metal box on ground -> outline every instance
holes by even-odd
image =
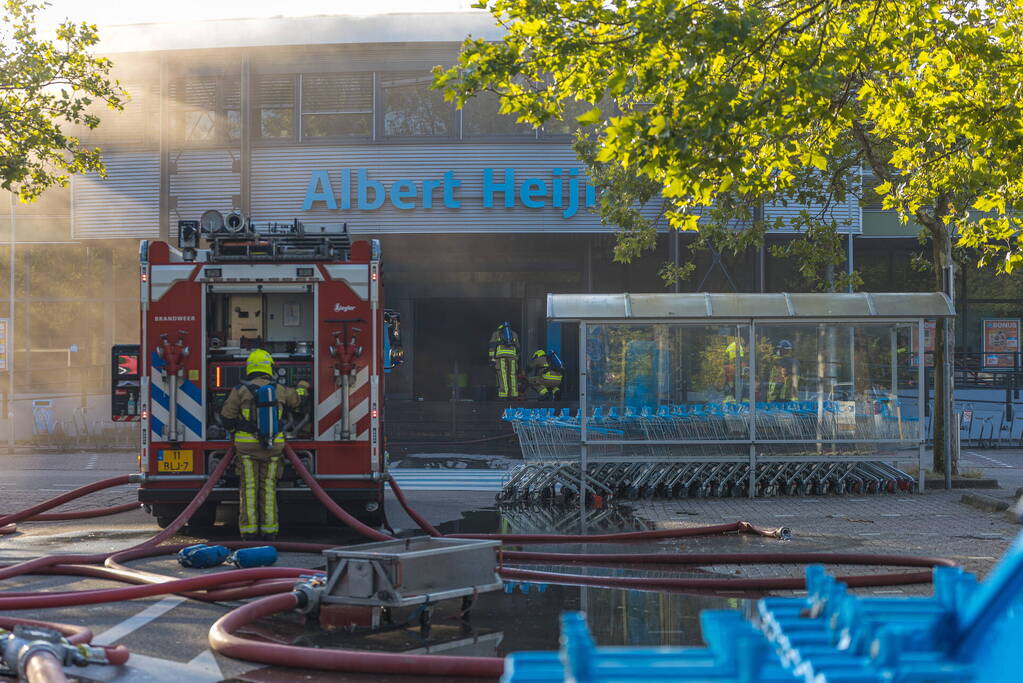
[[[324,551],[328,579],[322,597],[322,602],[386,606],[395,607],[435,602],[500,589],[503,585],[496,573],[498,542],[472,539],[418,537],[343,547]]]

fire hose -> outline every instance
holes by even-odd
[[[208,636],[212,648],[225,655],[266,664],[393,674],[414,673],[447,676],[499,676],[503,665],[499,658],[391,654],[311,648],[247,640],[236,632],[252,621],[302,606],[306,594],[295,590],[295,579],[322,573],[300,568],[272,568],[229,570],[181,580],[128,567],[121,562],[177,552],[182,547],[158,545],[178,531],[205,501],[235,455],[230,449],[183,512],[165,529],[148,540],[124,550],[106,554],[48,556],[0,568],[0,579],[32,573],[70,574],[134,584],[128,587],[57,593],[0,593],[0,610],[9,610],[103,603],[172,593],[199,600],[216,601],[262,597],[228,613],[213,625]],[[664,566],[748,563],[830,563],[917,567],[949,566],[953,563],[938,558],[857,554],[798,553],[610,554],[541,553],[501,550],[499,574],[508,579],[564,584],[671,590],[767,590],[804,588],[803,578],[676,578],[604,577],[511,568],[504,565],[547,563],[610,565],[654,564]],[[590,535],[534,534],[450,534],[451,537],[496,540],[509,544],[558,543],[627,543],[714,534],[745,533],[781,538],[787,537],[786,529],[764,530],[746,522],[710,526]],[[65,519],[99,516],[99,510],[43,515],[45,511],[92,492],[130,482],[129,474],[85,486],[20,512],[0,517],[2,527],[24,520]],[[331,499],[287,444],[284,453],[313,493],[330,512],[351,529],[371,540],[391,540],[395,538],[360,522]],[[931,581],[927,571],[841,577],[852,586],[896,585]],[[442,535],[409,504],[400,487],[391,477],[388,481],[400,505],[424,532],[435,537]],[[331,545],[275,542],[277,549],[295,552],[320,552]],[[84,640],[88,630],[61,624],[60,632]],[[112,662],[128,658],[124,648],[107,648],[105,654]],[[230,548],[252,547],[256,542],[225,543]],[[133,509],[137,503],[109,509],[106,514]],[[0,627],[16,622],[31,625],[27,619],[0,620]]]

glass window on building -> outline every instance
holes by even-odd
[[[556,137],[572,135],[581,128],[576,118],[593,109],[594,105],[588,102],[570,101],[565,103],[562,117],[558,120],[552,119],[547,121],[540,130],[544,136],[552,136]],[[611,115],[612,105],[608,103],[602,103],[598,106],[604,118]]]
[[[170,87],[170,105],[175,137],[181,142],[197,144],[213,144],[236,140],[240,137],[240,78],[236,76],[203,76],[199,77],[187,77],[173,81]],[[159,126],[159,109],[147,115],[148,120]]]
[[[175,121],[180,139],[186,142],[211,142],[215,140],[216,122],[217,78],[187,78],[173,84],[171,90],[171,98],[176,110]]]
[[[221,118],[223,131],[222,135],[228,142],[240,141],[242,124],[241,117],[241,83],[239,78],[225,78],[222,84],[223,109]]]
[[[882,211],[883,197],[876,192],[876,188],[881,184],[881,180],[869,172],[864,172],[862,179],[862,196],[861,205],[864,211]]]
[[[275,75],[258,75],[254,80],[254,105],[253,120],[255,136],[266,139],[285,139],[294,137],[295,119],[295,88],[296,78],[292,75]]]
[[[441,92],[430,88],[433,78],[429,72],[390,72],[379,74],[384,134],[388,137],[449,137],[455,134],[453,105],[445,101]]]
[[[488,92],[479,94],[467,101],[462,110],[462,126],[463,136],[467,138],[490,137],[513,137],[520,138],[524,137],[535,138],[536,130],[529,125],[517,123],[515,114],[500,114],[500,98],[497,94]]]
[[[367,138],[372,137],[373,96],[373,73],[355,73],[303,74],[301,86],[302,135],[303,139],[344,137]]]

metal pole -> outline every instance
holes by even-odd
[[[751,320],[748,329],[748,356],[749,378],[747,383],[749,392],[750,418],[748,429],[750,441],[750,463],[749,498],[755,498],[756,492],[756,439],[757,399],[756,392],[758,384],[756,370],[756,358],[757,354],[755,321]],[[741,397],[736,398],[741,401]]]
[[[945,422],[946,426],[944,435],[945,447],[945,458],[944,477],[946,490],[952,490],[952,467],[958,463],[953,463],[953,436],[952,432],[954,364],[953,360],[954,348],[954,318],[947,318],[945,322],[945,367],[940,370],[945,373],[945,381],[943,385],[943,395],[941,399],[945,408]]]
[[[945,420],[944,441],[945,465],[944,469],[946,490],[952,490],[952,468],[956,463],[952,463],[953,451],[952,423],[954,380],[954,355],[955,343],[954,339],[955,317],[945,318],[944,355],[944,367],[940,369],[944,374],[943,393],[941,399],[943,403]],[[955,268],[952,256],[951,239],[946,242],[945,248],[946,276],[945,282],[947,294],[951,303],[951,310],[955,313],[955,283],[954,278]]]
[[[890,330],[890,365],[892,393],[896,401],[898,394],[898,367],[897,363],[898,359],[898,345],[897,341],[898,327],[892,327]]]
[[[14,363],[15,349],[14,340],[15,318],[15,271],[16,249],[16,228],[15,199],[13,191],[10,197],[10,216],[11,220],[9,248],[9,317],[6,342],[7,348],[8,396],[8,447],[9,453],[14,454],[16,438],[15,427],[15,410],[14,393],[15,389],[14,374]]]
[[[587,325],[586,321],[581,321],[579,327],[579,404],[580,426],[580,515],[581,533],[585,534],[587,530],[586,523],[586,505],[588,450],[588,411],[587,390],[588,366],[587,343]]]
[[[918,437],[919,441],[918,456],[918,492],[923,493],[925,486],[925,443],[926,439],[925,422],[927,401],[929,392],[926,385],[926,379],[925,362],[926,354],[924,341],[925,321],[921,318],[917,323],[917,337],[918,341],[916,351],[917,363],[918,403]]]
[[[847,274],[849,277],[849,281],[847,285],[847,291],[851,293],[853,290],[851,275],[852,276],[854,268],[854,259],[853,232],[850,230],[847,234],[847,247],[848,251],[847,264]]]

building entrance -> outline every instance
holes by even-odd
[[[489,400],[495,397],[495,373],[489,366],[488,345],[491,334],[502,321],[508,320],[517,332],[522,336],[523,303],[521,299],[503,298],[432,298],[415,300],[414,307],[414,395],[425,400],[445,400],[456,396],[476,400]]]

